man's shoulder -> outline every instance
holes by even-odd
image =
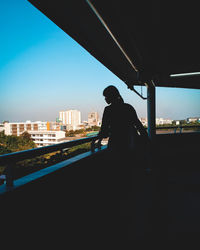
[[[134,107],[131,105],[127,103],[124,103],[124,105],[127,109],[134,110],[135,111]]]
[[[105,111],[109,111],[111,109],[111,105],[109,105],[105,107],[104,110]]]
[[[125,110],[124,110],[128,115],[129,113],[129,117],[130,116],[134,119],[138,118],[137,117],[137,115],[136,111],[133,106],[127,103],[124,103]]]
[[[104,109],[104,113],[105,115],[109,115],[109,114],[112,110],[110,105],[106,106]]]

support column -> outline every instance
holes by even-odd
[[[151,81],[148,85],[147,90],[147,110],[148,128],[148,135],[151,141],[154,139],[156,132],[156,122],[155,124],[156,116],[155,98],[155,87]]]

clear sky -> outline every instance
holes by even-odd
[[[133,105],[137,112],[139,117],[146,117],[146,101],[143,100],[134,93],[127,89],[126,85],[94,58],[78,44],[26,0],[0,0],[0,28],[1,34],[0,45],[0,122],[7,120],[11,122],[24,121],[28,120],[35,121],[53,121],[58,117],[59,111],[71,109],[77,109],[81,111],[82,116],[82,120],[87,119],[88,112],[98,111],[101,116],[106,104],[102,95],[102,92],[105,87],[111,84],[115,85],[119,90],[125,101]],[[156,88],[156,116],[159,117],[175,119],[182,119],[193,116],[200,116],[200,90],[182,89]],[[143,90],[145,94],[145,86]]]

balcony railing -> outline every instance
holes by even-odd
[[[187,126],[181,125],[177,125],[179,126],[156,126],[156,128],[157,134],[160,129],[162,132],[166,130],[168,131],[165,133],[169,133],[171,130],[171,133],[177,133],[192,132],[200,132],[200,125],[185,125]]]
[[[95,141],[97,140],[97,136],[92,136],[90,137],[84,138],[57,144],[52,145],[39,148],[35,148],[33,149],[16,152],[2,155],[0,155],[0,164],[5,165],[6,165],[6,186],[8,190],[12,188],[14,179],[13,172],[13,167],[15,163],[23,160],[29,159],[49,153],[60,151],[64,152],[67,148],[71,148],[71,147],[91,142],[91,154],[95,152]],[[99,145],[98,150],[102,149]]]
[[[6,166],[6,186],[9,188],[13,187],[14,176],[13,173],[13,165],[14,167],[17,162],[24,160],[33,158],[39,156],[58,151],[64,152],[65,150],[74,146],[80,145],[85,143],[92,142],[91,145],[91,153],[94,153],[95,146],[93,142],[97,141],[97,136],[91,136],[86,138],[65,142],[56,144],[33,149],[16,152],[2,155],[0,155],[0,164]],[[187,126],[160,126],[156,127],[157,132],[159,130],[163,131],[167,130],[166,135],[171,129],[171,133],[183,133],[184,128],[185,129],[189,132],[193,131],[194,132],[200,132],[200,126],[196,125],[189,125]],[[98,145],[98,149],[100,149],[102,145]]]

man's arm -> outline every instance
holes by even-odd
[[[103,139],[104,138],[109,137],[109,116],[107,108],[105,108],[104,111],[103,115],[101,128],[99,133],[98,135],[99,139]]]
[[[138,116],[135,123],[135,125],[141,136],[148,137],[148,134],[146,130],[139,119],[138,120]]]
[[[132,119],[134,123],[134,125],[140,134],[141,136],[149,138],[148,137],[148,135],[146,130],[139,119],[135,110],[131,105],[132,109]]]
[[[100,150],[101,146],[101,142],[103,138],[109,137],[109,117],[108,112],[106,107],[104,110],[104,111],[103,115],[101,128],[98,134],[96,139],[92,141],[92,147],[96,147],[93,145],[95,145],[95,141],[98,140],[97,145]]]

